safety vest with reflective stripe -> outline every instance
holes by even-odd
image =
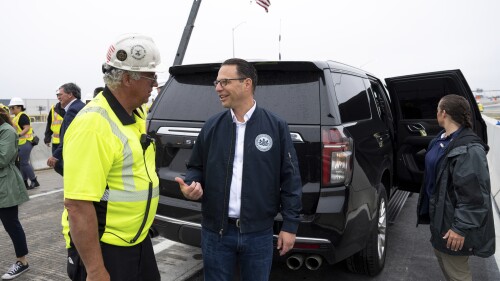
[[[62,121],[63,123],[63,117],[55,111],[54,107],[56,107],[53,105],[50,112],[51,116],[51,124],[50,128],[53,134],[52,135],[52,143],[55,144],[59,144],[60,142],[60,135],[59,137]]]
[[[155,149],[153,144],[143,151],[140,141],[141,135],[146,133],[144,113],[134,114],[135,123],[128,125],[123,125],[103,95],[98,95],[85,108],[81,110],[65,133],[63,153],[64,159],[64,197],[68,199],[89,201],[93,201],[96,208],[101,242],[118,246],[130,246],[142,242],[146,236],[155,216],[159,197],[158,179],[155,169]],[[65,209],[62,218],[63,233],[65,237],[67,247],[71,247],[70,232],[67,211]],[[148,197],[150,197],[150,206],[146,216]],[[145,223],[141,229],[145,217]]]
[[[30,124],[30,128],[24,135],[20,136],[19,135],[19,140],[18,144],[21,145],[25,144],[27,140],[28,141],[34,140],[33,139],[33,130]],[[12,119],[14,124],[16,128],[17,133],[19,134],[22,132],[23,128],[20,127],[18,123],[20,118],[23,114],[27,116],[29,120],[29,116],[26,113],[22,112],[20,112]]]
[[[9,107],[1,103],[0,104],[0,108],[1,108],[6,111],[6,112],[10,114]]]

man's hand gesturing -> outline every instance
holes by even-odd
[[[192,181],[191,185],[187,185],[182,178],[178,177],[175,177],[175,181],[179,183],[179,186],[181,191],[186,198],[192,200],[197,200],[202,197],[203,193],[202,185],[198,182]]]

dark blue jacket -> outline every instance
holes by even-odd
[[[280,212],[283,218],[283,224],[281,230],[292,233],[296,233],[299,222],[299,214],[301,207],[302,186],[296,153],[290,135],[287,122],[267,110],[257,107],[247,123],[244,140],[244,155],[241,196],[240,223],[240,232],[247,233],[262,231],[273,226],[275,216]],[[186,177],[186,184],[196,181],[201,183],[203,188],[202,207],[203,227],[221,234],[225,233],[227,227],[229,198],[232,176],[236,137],[236,125],[233,121],[229,110],[211,117],[204,125],[198,137],[188,164],[188,171]]]
[[[60,143],[56,150],[53,153],[53,157],[60,159],[56,163],[54,170],[63,176],[63,141],[65,132],[68,128],[71,123],[78,113],[85,105],[80,99],[76,99],[69,107],[66,113],[65,113],[63,121],[61,125],[60,136]]]
[[[438,163],[436,170],[435,189],[430,199],[423,196],[426,192],[423,184],[422,187],[417,208],[418,223],[429,223],[431,232],[431,243],[434,248],[449,255],[458,255],[462,256],[475,255],[481,257],[488,257],[495,253],[495,233],[493,217],[493,209],[491,199],[491,187],[487,160],[486,155],[489,148],[471,129],[466,128],[458,132],[446,148],[445,154]],[[450,228],[457,233],[465,238],[463,249],[455,252],[446,247],[447,240],[442,238]],[[424,216],[421,208],[427,205],[429,206],[429,212]],[[428,203],[423,201],[428,199]]]

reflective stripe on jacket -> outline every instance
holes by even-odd
[[[50,128],[53,133],[52,136],[52,143],[54,144],[58,144],[60,143],[59,132],[60,134],[61,125],[63,121],[63,117],[54,110],[54,106],[52,106],[50,114],[51,114],[51,120],[52,120]]]
[[[141,135],[146,133],[145,120],[146,114],[139,107],[132,116],[128,115],[108,89],[106,88],[104,94],[96,97],[84,108],[77,115],[65,133],[63,142],[64,168],[64,197],[70,199],[94,202],[98,221],[100,242],[118,246],[131,246],[142,242],[146,236],[155,216],[159,197],[159,182],[155,169],[155,150],[153,143],[144,151],[140,141]],[[65,210],[62,219],[63,231],[66,241],[66,246],[71,248],[67,211]]]
[[[33,129],[30,124],[30,128],[24,135],[20,136],[19,137],[19,145],[22,145],[26,143],[26,141],[32,141],[33,139]],[[23,112],[19,112],[13,119],[13,124],[15,125],[18,136],[22,131],[24,129],[20,127],[18,123],[20,118],[23,114],[27,116],[29,120],[29,116],[25,113]]]

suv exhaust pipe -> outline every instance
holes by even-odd
[[[305,261],[305,266],[306,264],[307,269],[314,271],[320,268],[322,264],[322,257],[318,255],[311,255],[307,257]]]
[[[301,268],[304,262],[304,256],[299,254],[295,254],[287,258],[286,263],[288,268],[292,270],[297,270]]]

